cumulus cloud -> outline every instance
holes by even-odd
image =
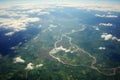
[[[27,3],[23,4],[16,4],[13,6],[18,6],[14,9],[21,10],[32,10],[34,11],[30,11],[30,12],[34,12],[35,9],[36,10],[40,11],[38,10],[44,9],[49,7],[49,5],[45,5],[38,3],[39,4],[35,3],[31,3],[33,4]],[[47,3],[46,2],[46,4],[47,4]],[[35,11],[35,12],[36,12],[37,11]]]
[[[41,10],[43,9],[31,9],[26,11],[20,12],[18,13],[30,14],[44,15],[49,15],[51,13],[47,12]]]
[[[18,13],[18,11],[16,12],[11,11],[7,10],[0,10],[0,16],[4,16],[13,17],[25,17],[29,15],[23,14],[21,13],[23,12]]]
[[[34,69],[33,64],[34,63],[28,63],[26,68],[24,69],[29,70],[33,70]]]
[[[15,5],[11,4],[13,5],[8,4],[8,5],[1,4],[0,8],[11,8],[9,7],[14,6],[16,7],[12,9],[22,10],[35,9],[42,9],[50,7],[52,5],[63,7],[65,6],[70,7],[75,7],[81,9],[93,10],[104,11],[110,11],[108,12],[113,11],[120,12],[120,7],[119,9],[120,5],[119,4],[107,3],[89,3],[89,4],[86,2],[68,2],[70,3],[66,2],[58,2],[60,3],[56,2],[48,2],[50,3],[47,2],[45,3],[40,4],[42,3],[35,4],[37,3],[33,4],[35,3],[29,4],[30,3],[22,4],[13,4]]]
[[[9,15],[9,13],[5,10],[0,10],[0,16]]]
[[[42,9],[33,9],[26,11],[26,13],[33,14],[41,12]]]
[[[116,40],[116,41],[120,42],[120,38],[119,40],[118,38],[114,36],[113,35],[112,40]]]
[[[35,68],[39,68],[43,66],[43,64],[39,64],[35,65],[34,64],[30,62],[31,63],[28,63],[25,69],[28,70],[33,70]]]
[[[99,47],[98,49],[101,50],[105,50],[107,48],[103,47]]]
[[[26,30],[27,24],[31,22],[37,22],[37,21],[40,21],[40,19],[36,17],[33,18],[29,18],[29,17],[22,17],[18,19],[15,19],[15,18],[0,18],[0,27],[5,28],[5,29],[11,29],[14,30],[14,32],[17,32],[22,30]],[[6,35],[9,35],[10,33]],[[11,34],[12,34],[12,33]]]
[[[105,26],[110,27],[114,25],[110,23],[101,23],[98,25],[103,26]]]
[[[118,42],[120,42],[120,39],[117,39]]]
[[[100,30],[97,26],[95,29],[96,30],[98,30],[96,31]]]
[[[42,67],[43,65],[44,64],[40,64],[36,65],[36,68]]]
[[[41,10],[45,8],[45,7],[40,6],[42,5],[37,6],[37,7],[30,4],[23,4],[25,5],[19,4],[14,4],[16,5],[12,4],[14,5],[9,5],[7,8],[5,4],[5,6],[3,5],[0,6],[1,10],[0,8],[0,16],[4,16],[0,18],[0,28],[3,28],[12,30],[14,32],[9,32],[4,35],[9,36],[10,36],[14,34],[14,33],[19,31],[26,30],[28,24],[31,23],[35,22],[40,21],[40,18],[36,17],[29,17],[29,14],[36,13],[40,13]],[[16,6],[15,8],[11,8],[15,6]]]
[[[105,33],[104,32],[101,36],[101,38],[103,38],[105,40],[115,40],[119,42],[120,42],[120,39],[116,37],[111,34]]]
[[[9,32],[4,35],[6,36],[11,36],[15,33],[13,32]]]
[[[101,36],[101,38],[105,39],[103,40],[108,40],[112,39],[113,35],[112,37],[112,34],[103,33]]]
[[[105,15],[95,14],[96,17],[108,18],[117,18],[119,16],[113,15]]]
[[[20,56],[15,58],[14,59],[13,63],[24,63],[26,61],[20,57],[22,56]]]

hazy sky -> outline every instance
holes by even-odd
[[[39,2],[37,1],[42,2],[109,2],[107,3],[111,2],[110,3],[112,2],[116,3],[120,2],[120,0],[0,0],[0,2]]]

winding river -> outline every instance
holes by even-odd
[[[50,56],[58,61],[63,64],[73,66],[82,66],[80,65],[76,65],[68,63],[65,62],[58,57],[57,57],[53,55],[58,53],[57,52],[61,51],[74,53],[76,51],[81,52],[88,55],[91,59],[92,57],[92,61],[90,66],[85,65],[87,66],[85,67],[88,67],[94,70],[95,70],[100,73],[107,76],[112,76],[116,75],[116,72],[119,68],[120,70],[120,67],[118,67],[107,69],[105,70],[113,71],[111,73],[107,73],[103,72],[95,66],[93,65],[95,65],[97,61],[96,57],[92,55],[88,52],[78,47],[76,44],[72,43],[72,38],[68,35],[78,32],[82,31],[86,28],[83,28],[79,30],[72,30],[71,32],[67,33],[61,34],[60,38],[54,43],[54,47],[49,53]],[[63,40],[63,38],[67,38],[69,42],[70,46],[67,50],[65,47],[64,49],[62,45],[58,47],[57,48],[57,44]],[[74,46],[74,50],[70,50],[73,48]]]

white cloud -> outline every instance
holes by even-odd
[[[97,26],[95,29],[95,30],[99,31],[100,30]]]
[[[55,28],[58,26],[57,25],[51,24],[50,24],[48,28],[42,31],[45,32],[48,30],[51,31]]]
[[[120,39],[116,37],[111,34],[105,33],[104,32],[101,36],[101,38],[103,38],[105,40],[111,40],[109,39],[114,40],[115,40],[119,42],[120,42]]]
[[[120,42],[120,39],[116,38],[118,37],[112,37],[112,40],[116,40],[116,41]]]
[[[110,27],[114,25],[110,23],[101,23],[98,25],[103,26],[105,26]]]
[[[25,69],[28,70],[33,70],[34,69],[33,64],[34,63],[28,63]]]
[[[107,48],[103,47],[99,47],[98,49],[101,50],[105,50]]]
[[[9,13],[5,10],[0,10],[0,16],[9,15]]]
[[[43,66],[43,64],[39,64],[35,65],[34,64],[30,62],[31,63],[28,63],[25,69],[28,70],[33,70],[34,68],[38,68]]]
[[[57,27],[57,25],[51,24],[50,23],[49,27],[53,28]]]
[[[44,64],[40,64],[36,65],[36,68],[42,67],[43,65]]]
[[[64,6],[70,7],[74,7],[80,9],[92,10],[105,11],[109,12],[113,11],[120,12],[120,7],[119,9],[120,5],[119,4],[109,3],[95,3],[81,2],[83,3],[79,2],[68,2],[70,3],[66,2],[48,2],[44,3],[37,3],[39,4],[35,3],[29,4],[30,3],[20,4],[8,4],[4,5],[6,4],[1,4],[0,8],[7,8],[7,9],[12,8],[12,11],[13,10],[22,10],[35,9],[33,10],[37,9],[35,10],[40,9],[44,9],[50,7],[54,7],[50,5],[53,5],[59,7],[66,7]],[[11,7],[14,6],[16,7],[14,8]],[[31,11],[29,12],[33,12],[35,11]]]
[[[47,12],[39,12],[38,15],[49,15],[51,13]]]
[[[68,52],[72,52],[70,51],[72,50],[64,48],[63,46],[58,46],[60,47],[55,48],[49,52],[51,53],[49,54],[52,54],[56,53],[60,51]]]
[[[50,24],[48,28],[49,31],[52,31],[52,29],[57,27],[57,25],[51,24]]]
[[[30,22],[35,22],[40,21],[40,19],[36,17],[32,18],[26,17],[22,17],[18,19],[12,18],[0,18],[0,27],[7,29],[11,29],[15,31],[13,32],[17,32],[22,30],[26,30],[27,24]]]
[[[41,9],[43,8],[38,9],[40,8],[35,8],[21,12],[23,13],[27,14],[25,13],[30,14],[44,15],[47,14],[48,15],[51,13],[47,12],[43,11],[45,12],[41,11],[45,8]]]
[[[40,21],[40,18],[36,17],[30,17],[29,18],[29,14],[35,13],[40,13],[41,10],[45,8],[47,8],[40,5],[36,5],[35,7],[35,4],[13,4],[8,6],[6,5],[1,5],[0,8],[1,8],[0,11],[0,16],[7,16],[2,18],[0,18],[0,28],[3,27],[1,28],[10,29],[14,31],[12,32],[10,32],[5,34],[6,36],[10,36],[16,32],[24,30],[26,30],[28,24],[31,23],[35,22]],[[17,7],[13,8],[12,7],[16,6]],[[28,14],[26,13],[30,13]]]
[[[14,61],[12,62],[17,63],[24,63],[26,61],[22,59],[20,55],[19,57],[14,58]]]
[[[19,42],[18,45],[19,46],[23,44],[22,42]]]
[[[117,40],[117,37],[112,37],[112,40]]]
[[[14,47],[9,48],[12,50],[16,49],[16,47],[14,46]]]
[[[120,39],[117,39],[118,42],[120,42]]]
[[[62,3],[54,3],[57,5],[61,6],[65,7],[63,6],[71,7],[75,7],[79,9],[93,10],[104,11],[109,12],[107,11],[111,12],[110,11],[120,12],[120,7],[119,9],[120,5],[119,4],[115,4],[111,3],[113,4],[109,3],[110,4],[106,3],[84,3],[86,2],[82,3],[84,2],[81,3],[77,2],[79,3],[74,2],[70,3],[60,2]]]
[[[113,36],[111,34],[103,33],[101,36],[101,38],[105,39],[103,40],[108,40],[112,39]]]
[[[95,14],[96,17],[100,17],[107,18],[117,18],[119,16],[113,15],[105,15]]]
[[[8,36],[11,36],[16,32],[9,32],[4,35]]]
[[[100,30],[98,26],[93,26],[93,30],[94,28],[97,32],[98,31]]]
[[[119,9],[120,5],[119,4],[109,3],[95,3],[81,2],[68,2],[70,3],[66,2],[62,1],[64,2],[51,2],[39,3],[35,3],[29,4],[31,3],[19,4],[8,4],[4,5],[6,4],[2,4],[1,3],[0,8],[8,8],[6,9],[12,8],[12,9],[15,10],[21,10],[36,9],[44,9],[50,7],[51,7],[51,5],[57,6],[58,8],[58,6],[61,7],[67,6],[68,7],[75,7],[81,9],[92,10],[105,11],[109,12],[107,11],[111,12],[112,11],[120,12],[120,7]],[[14,8],[11,7],[14,6],[16,7]]]
[[[113,15],[106,15],[107,18],[117,18],[119,16]]]
[[[105,15],[95,14],[96,17],[105,17]]]
[[[17,4],[13,6],[17,6],[18,7],[14,9],[21,10],[29,10],[27,9],[32,10],[34,10],[29,12],[34,12],[35,9],[35,13],[37,9],[38,11],[42,9],[48,8],[49,6],[50,5],[45,5],[38,3],[39,4],[35,3],[31,3],[33,4],[27,3],[23,4]]]
[[[13,17],[27,17],[29,15],[24,14],[23,15],[21,11],[19,14],[17,10],[17,12],[15,12],[8,10],[2,10],[4,9],[0,10],[0,16],[4,16]]]
[[[33,9],[26,11],[26,13],[33,14],[41,12],[42,9]]]

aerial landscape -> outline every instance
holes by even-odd
[[[54,0],[1,0],[0,3],[0,80],[120,80],[120,4],[120,0],[100,0],[102,1],[94,0]]]

